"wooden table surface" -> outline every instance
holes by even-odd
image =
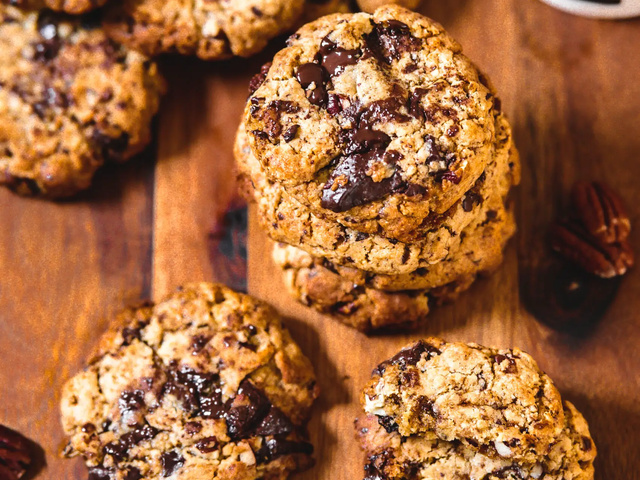
[[[2,189],[0,196],[0,422],[21,431],[42,446],[47,460],[37,479],[76,480],[87,478],[81,461],[60,460],[56,454],[63,439],[57,412],[61,386],[78,369],[110,318],[126,305],[148,298],[158,299],[183,282],[215,279],[243,287],[281,309],[292,332],[316,367],[322,392],[310,425],[318,463],[296,479],[361,479],[363,459],[354,440],[352,421],[359,411],[358,394],[373,366],[413,339],[427,335],[508,347],[517,345],[531,353],[556,382],[562,393],[585,413],[599,449],[596,479],[627,480],[640,478],[640,267],[629,273],[602,321],[586,336],[559,334],[536,321],[522,306],[518,289],[530,265],[545,251],[544,231],[551,220],[566,206],[567,191],[576,179],[604,179],[621,193],[630,207],[632,224],[640,226],[640,21],[606,22],[571,17],[533,0],[427,0],[422,11],[444,24],[494,81],[512,122],[523,162],[523,182],[515,194],[520,232],[509,245],[504,265],[492,278],[479,282],[454,304],[433,310],[419,330],[409,335],[367,337],[295,304],[285,293],[264,236],[250,215],[248,242],[248,271],[241,260],[231,264],[225,259],[231,244],[242,250],[241,231],[230,244],[225,225],[243,222],[242,210],[238,210],[232,171],[232,141],[251,75],[265,58],[207,64],[189,59],[169,59],[162,62],[171,86],[159,118],[156,146],[139,160],[101,172],[90,191],[71,201],[53,203],[17,197]],[[632,231],[632,242],[639,253],[640,227]]]

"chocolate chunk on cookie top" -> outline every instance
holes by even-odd
[[[63,428],[69,439],[64,454],[69,457],[84,456],[91,480],[170,479],[239,479],[286,478],[289,472],[309,467],[313,448],[307,441],[305,426],[317,389],[312,366],[283,327],[275,311],[263,303],[219,285],[203,283],[188,285],[154,306],[146,306],[124,312],[104,337],[86,369],[68,381],[63,390],[61,407]]]
[[[288,46],[276,55],[264,80],[250,96],[244,118],[251,148],[270,179],[281,183],[291,195],[318,215],[365,232],[403,240],[418,236],[430,216],[445,212],[472,187],[494,155],[497,103],[489,83],[462,53],[459,45],[436,23],[420,15],[396,6],[386,6],[371,15],[365,13],[334,15],[306,25],[289,39]]]
[[[123,161],[142,150],[151,139],[150,125],[165,86],[155,64],[139,53],[131,52],[109,40],[101,29],[87,18],[76,18],[46,10],[24,10],[0,4],[0,183],[22,194],[63,197],[88,187],[96,170],[107,161]]]
[[[557,440],[565,424],[562,402],[558,391],[548,376],[541,371],[534,360],[527,354],[519,350],[500,350],[483,347],[475,344],[447,343],[438,339],[426,339],[413,344],[376,368],[363,396],[363,403],[366,414],[375,415],[388,432],[397,431],[402,437],[431,434],[444,441],[459,441],[466,447],[489,457],[508,459],[514,461],[533,462],[549,453],[550,446]]]

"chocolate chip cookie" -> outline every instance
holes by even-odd
[[[305,0],[234,0],[193,2],[185,0],[123,0],[108,6],[105,22],[106,32],[115,40],[149,55],[171,52],[197,56],[208,61],[238,56],[247,57],[263,49],[270,39],[289,30],[302,14],[305,4]]]
[[[433,434],[438,438],[450,442],[456,440],[466,447],[480,452],[487,456],[534,463],[549,453],[550,445],[554,443],[561,433],[565,423],[560,394],[549,377],[541,371],[529,355],[519,350],[497,350],[473,344],[449,343],[434,338],[419,341],[378,366],[363,393],[364,412],[377,416],[389,431],[396,431],[402,436]]]
[[[483,347],[476,344],[448,343],[436,338],[428,338],[411,345],[377,367],[363,393],[362,404],[366,414],[356,421],[357,435],[367,456],[365,479],[444,478],[451,479],[520,480],[525,478],[563,480],[592,480],[596,449],[584,419],[570,402],[563,402],[558,391],[548,376],[542,372],[531,357],[518,349],[504,350]]]
[[[458,247],[463,238],[462,231],[472,223],[476,225],[486,221],[487,216],[494,219],[505,216],[504,200],[513,184],[519,183],[520,165],[517,151],[513,145],[510,128],[503,114],[498,114],[496,121],[498,128],[494,149],[495,155],[486,170],[476,183],[449,211],[431,220],[431,229],[424,232],[420,240],[409,243],[401,242],[374,234],[367,234],[317,216],[290,195],[280,183],[268,180],[248,145],[244,125],[240,126],[237,137],[235,152],[241,179],[245,184],[248,199],[257,202],[259,220],[272,239],[299,247],[317,257],[322,257],[333,263],[384,275],[403,275],[427,268],[449,257],[451,252]],[[413,288],[408,285],[400,288]]]
[[[150,142],[152,117],[157,112],[165,84],[155,64],[142,55],[115,44],[107,38],[101,28],[82,17],[77,18],[44,10],[24,10],[0,4],[0,149],[0,183],[22,194],[54,198],[68,196],[88,187],[96,170],[107,161],[124,161],[142,150]]]
[[[318,217],[337,222],[360,232],[407,242],[418,239],[430,226],[430,217],[445,213],[474,185],[494,156],[495,120],[499,105],[487,80],[461,52],[460,46],[436,23],[420,15],[396,6],[379,8],[373,15],[362,13],[326,17],[305,26],[289,39],[288,46],[276,55],[262,82],[256,82],[245,111],[244,120],[251,148],[269,180],[279,182],[287,192]]]
[[[113,328],[104,336],[86,368],[64,386],[61,407],[63,428],[69,440],[64,452],[67,457],[83,456],[89,468],[89,479],[194,479],[198,478],[239,479],[286,478],[288,473],[309,466],[312,450],[305,433],[305,424],[312,404],[318,393],[312,366],[283,327],[276,311],[263,303],[219,285],[203,283],[187,285],[159,303],[129,310],[120,315]]]
[[[356,420],[357,435],[366,454],[365,480],[390,480],[410,478],[429,480],[437,479],[458,480],[476,479],[489,480],[512,480],[533,479],[558,480],[592,480],[594,475],[593,461],[596,455],[596,449],[584,418],[570,402],[564,402],[564,428],[558,438],[550,447],[548,454],[534,463],[523,463],[504,458],[491,457],[457,442],[444,441],[433,435],[403,437],[397,431],[387,430],[375,415],[368,415]]]

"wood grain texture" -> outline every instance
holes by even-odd
[[[566,205],[568,190],[575,179],[603,179],[617,189],[628,203],[633,225],[640,226],[640,81],[640,21],[602,22],[572,17],[535,1],[427,0],[422,10],[445,25],[495,83],[512,122],[523,162],[523,183],[516,193],[519,232],[508,248],[505,264],[493,277],[479,282],[454,304],[433,310],[417,333],[369,338],[296,304],[285,292],[265,237],[251,218],[249,240],[249,291],[279,307],[295,337],[316,366],[323,391],[309,428],[317,448],[317,466],[295,478],[350,480],[361,478],[363,461],[353,435],[353,420],[359,412],[359,392],[373,367],[413,339],[426,335],[503,346],[516,345],[530,352],[557,383],[563,394],[585,412],[598,446],[597,479],[628,480],[637,478],[640,466],[640,349],[637,342],[640,335],[640,268],[625,277],[616,300],[594,332],[583,338],[559,334],[537,322],[524,310],[519,299],[520,282],[546,252],[544,233],[548,224]],[[92,191],[71,202],[53,203],[24,199],[0,190],[0,420],[42,444],[48,462],[37,478],[56,480],[79,480],[87,478],[82,462],[59,460],[57,450],[62,439],[57,406],[62,383],[79,368],[110,317],[127,304],[151,297],[156,300],[182,282],[212,279],[237,280],[220,260],[221,220],[229,208],[235,208],[231,145],[250,77],[269,54],[250,60],[208,64],[188,59],[167,59],[163,65],[172,87],[160,114],[156,164],[148,157],[100,174]],[[632,243],[640,252],[640,227],[632,231]]]

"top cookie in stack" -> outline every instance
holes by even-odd
[[[493,269],[502,261],[502,248],[515,229],[511,212],[505,203],[510,187],[519,181],[519,163],[509,127],[490,83],[461,52],[461,47],[436,22],[399,7],[389,6],[367,13],[327,16],[300,29],[254,81],[237,140],[236,153],[242,176],[258,205],[262,223],[272,238],[287,245],[276,246],[277,261],[285,269],[288,286],[302,301],[364,330],[403,323],[413,324],[425,315],[430,297],[449,298],[470,285],[479,273]]]

